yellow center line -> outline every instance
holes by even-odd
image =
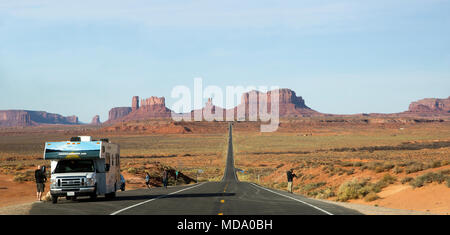
[[[228,183],[227,183],[224,189],[224,191],[225,193],[228,186]]]

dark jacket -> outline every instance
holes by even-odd
[[[294,177],[298,177],[291,171],[287,171],[287,178],[288,182],[292,182]]]
[[[35,177],[36,183],[45,183],[47,180],[46,176],[43,172],[42,170],[38,169],[39,170],[35,170]]]

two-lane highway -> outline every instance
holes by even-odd
[[[313,215],[354,214],[361,214],[355,211],[324,202],[277,190],[265,188],[256,184],[247,182],[240,182],[237,177],[234,162],[232,134],[232,125],[230,124],[229,131],[227,161],[225,172],[221,182],[206,182],[193,185],[162,188],[132,190],[117,193],[117,198],[113,200],[98,198],[96,202],[88,199],[80,199],[76,202],[61,200],[59,204],[43,203],[34,203],[30,214],[98,214],[121,215],[130,214],[134,215],[151,214],[169,215],[173,214],[178,215],[271,215],[275,214],[284,215],[292,215],[296,214]]]

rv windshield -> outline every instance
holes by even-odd
[[[94,172],[94,165],[92,160],[62,160],[60,161],[59,161],[55,169],[54,173],[64,173],[83,172]]]

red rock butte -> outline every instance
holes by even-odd
[[[77,116],[71,116],[65,117],[61,115],[52,113],[48,113],[43,111],[16,110],[0,110],[0,126],[5,126],[9,127],[16,126],[32,126],[46,124],[70,124],[68,125],[80,124]]]
[[[444,99],[428,98],[413,102],[409,105],[409,112],[418,113],[450,113],[450,97]]]

